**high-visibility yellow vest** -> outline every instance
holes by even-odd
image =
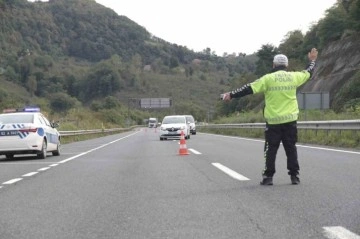
[[[310,73],[306,70],[298,72],[289,72],[282,70],[280,70],[275,72],[267,74],[255,81],[250,84],[254,94],[259,93],[264,93],[265,97],[265,104],[264,115],[265,119],[268,124],[280,124],[298,120],[299,109],[296,94],[297,88],[306,82],[310,77]]]

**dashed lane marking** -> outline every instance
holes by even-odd
[[[11,162],[13,163],[8,162],[4,163],[6,162],[1,162],[0,165],[29,165],[44,164],[49,164],[54,162]]]
[[[22,180],[24,178],[16,178],[2,183],[4,185],[8,185],[13,184],[17,182]]]
[[[38,172],[32,172],[22,175],[24,177],[28,177],[38,174]]]
[[[195,154],[199,154],[197,155],[203,154],[191,148],[188,150]]]
[[[49,167],[46,167],[38,169],[38,171],[45,171],[51,168]]]
[[[57,162],[61,164],[64,163],[65,163],[81,156],[85,155],[89,153],[97,150],[102,148],[119,141],[122,140],[123,140],[136,134],[140,132],[141,131],[138,131],[134,133],[118,139],[110,142],[106,144],[104,144],[100,146],[87,151],[74,156],[64,160]]]
[[[245,181],[250,180],[250,179],[234,171],[223,165],[219,163],[212,163],[212,165],[216,167],[225,173],[234,178],[241,181]]]
[[[87,154],[94,151],[119,141],[134,135],[140,132],[141,131],[138,131],[134,133],[118,139],[110,142],[106,144],[102,145],[98,147],[79,154],[64,160],[60,161],[56,163],[53,163],[47,167],[41,168],[37,170],[38,172],[31,172],[23,175],[22,177],[29,177],[34,175],[40,172],[45,171],[60,164],[67,162],[79,157]],[[10,185],[22,180],[24,179],[22,178],[16,178],[2,183],[2,185]],[[34,164],[43,163],[48,164],[52,162],[35,162],[33,163],[26,163],[29,164]],[[7,164],[20,164],[18,163],[4,163]],[[0,189],[4,187],[2,186],[0,186]]]
[[[325,236],[330,239],[360,239],[360,236],[350,231],[343,227],[339,226],[334,226],[332,227],[323,227]]]

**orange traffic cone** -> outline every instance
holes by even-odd
[[[184,133],[182,130],[181,133],[180,142],[179,155],[189,155],[189,153],[187,149],[185,138]]]

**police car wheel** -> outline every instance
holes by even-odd
[[[59,156],[60,154],[60,143],[57,144],[57,149],[54,151],[52,153],[53,156]]]
[[[47,152],[47,145],[45,140],[44,139],[41,152],[38,154],[37,153],[37,158],[41,159],[45,159],[47,155],[46,156]]]

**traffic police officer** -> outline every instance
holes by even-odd
[[[318,53],[317,49],[313,48],[308,54],[309,64],[305,70],[297,72],[287,72],[288,60],[286,56],[282,54],[276,55],[273,60],[273,71],[265,75],[253,82],[245,85],[233,91],[222,94],[222,100],[227,101],[232,99],[242,97],[251,94],[264,93],[265,98],[264,117],[266,121],[264,154],[265,160],[265,167],[263,171],[261,185],[273,185],[273,176],[275,173],[275,164],[276,156],[280,143],[282,142],[287,158],[287,168],[292,184],[299,184],[300,180],[298,175],[300,170],[296,145],[297,139],[297,123],[299,111],[296,95],[296,89],[311,78],[315,65]]]

